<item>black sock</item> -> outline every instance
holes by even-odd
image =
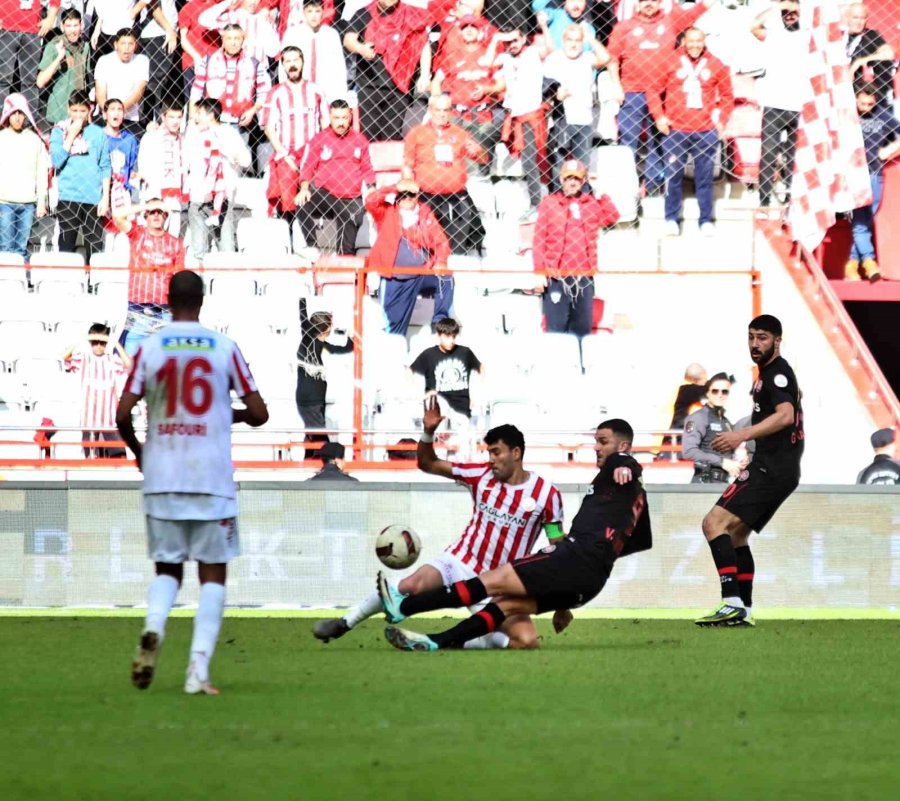
[[[464,581],[457,582],[449,586],[445,586],[419,594],[406,597],[400,604],[400,611],[408,617],[422,612],[445,608],[454,608],[473,605],[482,601],[487,597],[487,593],[481,580],[477,577]]]
[[[713,558],[720,577],[722,598],[738,597],[740,593],[737,578],[737,559],[730,535],[726,534],[721,534],[709,543]]]
[[[752,554],[749,546],[740,546],[735,549],[738,570],[736,577],[739,585],[740,593],[743,602],[746,607],[752,607],[752,594],[755,566]]]
[[[506,617],[500,608],[494,603],[490,603],[483,609],[471,617],[461,622],[449,630],[428,636],[442,649],[451,648],[461,648],[465,642],[495,631],[500,628]]]

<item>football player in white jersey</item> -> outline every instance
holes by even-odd
[[[438,556],[402,580],[399,585],[402,592],[413,595],[457,583],[531,553],[542,526],[551,542],[562,535],[562,500],[558,488],[535,473],[523,469],[524,437],[516,427],[507,424],[492,429],[483,437],[488,449],[489,463],[472,464],[454,463],[437,458],[433,444],[434,433],[443,419],[433,397],[426,400],[423,422],[424,431],[417,447],[418,467],[424,472],[453,479],[469,488],[473,495],[472,518],[459,539]],[[540,639],[529,615],[509,616],[500,630],[466,643],[466,648],[537,648]],[[342,617],[318,621],[313,628],[314,637],[325,642],[342,636],[365,619],[384,611],[379,593],[374,593]],[[483,602],[470,607],[474,614],[487,602]]]
[[[184,692],[191,694],[218,695],[209,678],[209,663],[214,651],[223,615],[227,562],[239,554],[236,493],[231,456],[231,424],[241,422],[257,427],[268,421],[268,411],[238,346],[226,336],[201,326],[198,319],[203,300],[203,281],[195,272],[181,271],[172,275],[167,294],[173,321],[144,341],[139,349],[118,406],[116,421],[120,434],[133,453],[144,475],[143,488],[149,555],[156,565],[156,577],[148,589],[148,609],[144,627],[132,665],[132,684],[142,690],[151,684],[165,633],[165,626],[183,577],[183,562],[196,559],[201,587]],[[141,398],[146,399],[148,427],[145,443],[138,442],[132,422],[132,410]],[[231,408],[231,389],[243,400],[244,408]]]

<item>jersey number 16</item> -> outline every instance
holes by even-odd
[[[182,407],[191,415],[200,416],[209,411],[213,400],[213,388],[208,378],[213,372],[212,366],[206,357],[195,357],[184,363],[182,372],[179,376],[179,361],[171,356],[156,373],[156,380],[166,388],[166,417],[172,417],[177,413],[179,401]]]

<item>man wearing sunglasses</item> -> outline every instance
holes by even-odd
[[[143,204],[134,206],[115,218],[117,228],[128,236],[129,244],[128,311],[121,342],[129,356],[133,356],[140,342],[170,319],[167,309],[168,282],[172,274],[184,269],[185,253],[183,242],[166,231],[168,210],[162,198],[153,198]],[[145,225],[138,225],[133,217],[143,212]]]
[[[683,457],[694,461],[694,475],[690,483],[726,483],[740,472],[741,462],[736,459],[734,450],[722,453],[713,449],[711,443],[720,432],[734,430],[734,426],[724,414],[733,381],[726,373],[722,372],[714,375],[706,384],[705,405],[687,417],[684,424]]]

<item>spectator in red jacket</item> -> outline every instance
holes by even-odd
[[[31,109],[39,109],[38,89],[35,82],[42,54],[42,41],[55,27],[61,0],[49,0],[46,17],[42,19],[42,3],[31,0],[0,0],[0,102],[12,92],[19,91],[25,96]]]
[[[361,189],[372,187],[375,182],[375,174],[369,155],[368,142],[362,133],[351,130],[352,112],[346,100],[339,99],[330,103],[330,124],[328,128],[315,135],[305,148],[300,171],[300,188],[295,201],[299,208],[298,217],[307,245],[313,246],[317,216],[335,219],[338,233],[337,248],[340,254],[354,254],[357,235],[364,213]]]
[[[670,13],[663,13],[660,0],[638,0],[637,13],[631,18],[616,25],[609,40],[608,49],[612,59],[608,67],[618,101],[622,104],[617,118],[619,129],[619,143],[632,149],[639,165],[638,153],[642,131],[647,130],[647,151],[643,174],[646,194],[653,194],[662,187],[664,175],[659,138],[652,126],[645,93],[653,86],[657,70],[674,49],[678,34],[695,23],[716,0],[703,0],[690,8],[674,5]]]
[[[685,33],[683,46],[671,56],[667,64],[660,70],[656,86],[647,93],[649,109],[658,129],[663,135],[663,153],[665,168],[665,206],[666,234],[675,236],[679,235],[682,210],[682,184],[687,156],[693,157],[696,192],[700,211],[700,233],[708,236],[714,233],[713,183],[715,155],[719,139],[723,134],[734,105],[733,93],[730,75],[724,64],[706,50],[705,34],[697,28],[690,28]]]
[[[620,214],[608,196],[595,197],[584,190],[587,171],[584,163],[569,159],[560,166],[561,191],[549,194],[540,202],[533,242],[533,268],[542,274],[539,285],[543,292],[543,308],[548,332],[571,333],[581,337],[591,332],[594,291],[593,278],[597,263],[597,239],[600,228],[616,223]]]
[[[376,240],[365,264],[382,274],[381,295],[387,333],[406,334],[417,297],[424,293],[434,293],[435,303],[432,324],[449,316],[453,300],[454,283],[452,277],[446,274],[450,248],[448,239],[432,210],[420,200],[419,187],[411,180],[403,179],[396,186],[386,187],[375,191],[366,196],[365,207],[374,219],[377,229]],[[395,268],[420,268],[422,273],[395,273]]]

